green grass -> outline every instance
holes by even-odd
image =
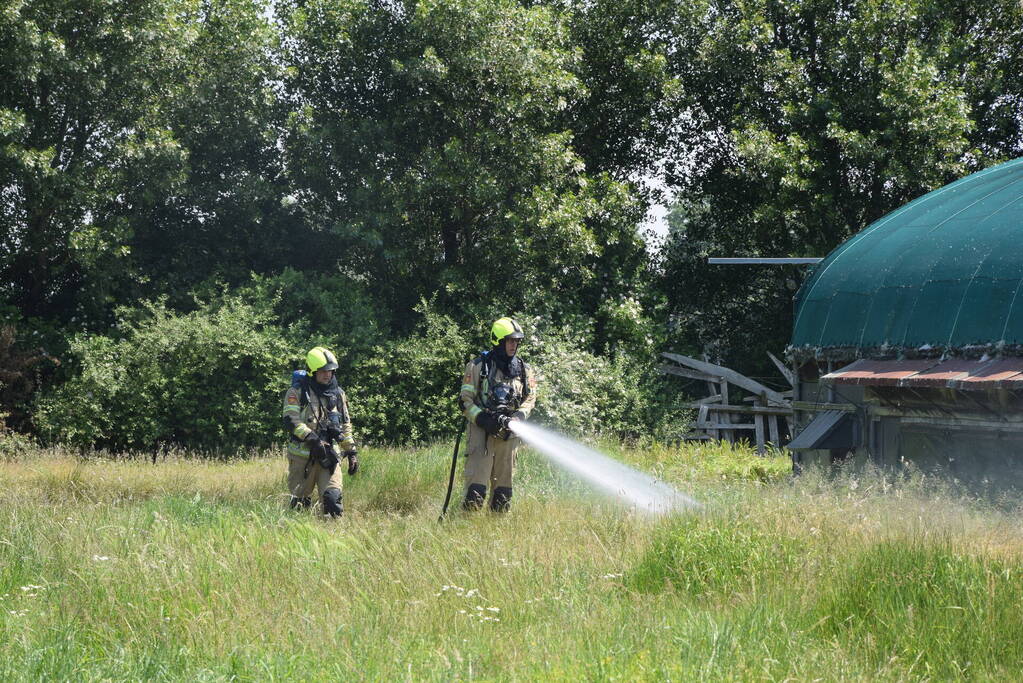
[[[607,502],[528,452],[521,457],[511,515],[453,513],[443,524],[436,521],[446,481],[450,444],[430,448],[365,450],[361,475],[345,482],[346,517],[340,523],[285,509],[283,454],[230,462],[189,459],[173,453],[158,462],[85,458],[58,451],[29,451],[0,463],[0,680],[283,680],[300,679],[427,680],[803,680],[1010,679],[1023,667],[1021,530],[1015,514],[968,499],[926,481],[892,482],[879,475],[789,478],[785,457],[758,458],[745,450],[719,446],[627,448],[604,444],[615,456],[661,475],[706,504],[697,514],[649,520]]]

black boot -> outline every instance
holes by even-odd
[[[510,501],[512,497],[512,487],[495,487],[490,505],[492,511],[499,512],[508,512],[510,509]]]
[[[325,491],[323,495],[323,508],[324,514],[333,517],[340,517],[343,512],[342,491],[333,487]]]
[[[469,511],[480,510],[483,506],[486,498],[487,488],[485,485],[477,484],[471,484],[468,488],[463,506],[464,509]]]
[[[297,508],[306,509],[311,505],[311,498],[309,497],[300,498],[292,495],[290,503],[290,508],[293,509]]]

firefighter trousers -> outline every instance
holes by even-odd
[[[470,423],[468,427],[466,457],[464,472],[464,493],[468,492],[468,487],[474,484],[484,486],[489,492],[499,487],[511,488],[516,456],[521,440],[513,435],[507,440],[487,434],[484,430]]]

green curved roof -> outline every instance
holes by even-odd
[[[868,349],[885,346],[900,348],[938,347],[953,348],[974,345],[1023,344],[1023,157],[965,177],[923,196],[881,218],[835,249],[815,270],[796,295],[792,347]]]

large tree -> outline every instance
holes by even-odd
[[[399,328],[411,321],[405,315],[421,297],[436,294],[450,310],[486,314],[498,309],[594,315],[597,333],[628,314],[630,287],[645,266],[642,244],[634,229],[644,210],[630,186],[603,172],[589,173],[562,115],[587,94],[575,71],[579,58],[561,14],[542,6],[527,7],[511,0],[425,0],[387,3],[325,0],[283,3],[280,7],[292,110],[287,159],[298,189],[295,195],[310,220],[341,237],[345,246],[337,256],[344,267],[367,279],[397,315]]]
[[[1023,152],[1019,111],[1023,86],[1023,10],[1015,0],[1003,0],[983,5],[957,0],[798,0],[794,1],[708,2],[702,19],[705,39],[686,87],[701,93],[688,117],[702,126],[702,134],[691,139],[688,165],[672,181],[682,192],[671,222],[672,239],[665,253],[665,283],[683,339],[694,345],[715,348],[719,356],[741,365],[763,356],[762,348],[777,350],[785,345],[791,324],[791,290],[802,275],[793,269],[750,268],[737,273],[734,267],[706,266],[707,255],[822,256],[869,223],[911,199],[978,168]]]
[[[275,90],[282,78],[273,60],[276,36],[260,2],[252,0],[141,0],[130,2],[40,0],[4,3],[0,36],[0,296],[24,315],[105,325],[115,304],[130,304],[142,295],[169,294],[184,302],[195,284],[213,278],[231,285],[248,279],[250,271],[271,272],[302,264],[318,244],[284,200],[288,195],[279,146],[283,116]]]
[[[585,96],[572,101],[564,113],[565,125],[573,131],[573,145],[591,172],[606,172],[617,179],[642,183],[674,170],[675,160],[667,151],[687,143],[690,122],[685,117],[695,93],[687,88],[688,70],[697,57],[696,52],[702,43],[701,18],[705,9],[702,3],[685,3],[672,0],[593,0],[592,2],[548,3],[564,12],[573,43],[581,54],[572,69],[585,88]]]
[[[180,171],[184,180],[138,217],[131,243],[139,276],[160,293],[183,294],[207,278],[232,286],[247,281],[251,272],[274,273],[289,267],[315,267],[312,255],[324,247],[292,209],[279,145],[284,115],[277,91],[283,75],[273,58],[278,36],[258,0],[220,0],[191,2],[180,18],[188,26],[188,39],[173,72],[177,85],[173,95],[162,102],[168,132],[185,153]]]
[[[0,7],[0,295],[26,316],[65,317],[92,313],[112,296],[107,276],[121,272],[131,238],[130,219],[154,197],[169,191],[180,181],[183,150],[164,125],[162,104],[173,98],[178,86],[172,77],[182,56],[185,28],[179,20],[180,3],[158,0],[112,3],[99,0],[6,0]]]

